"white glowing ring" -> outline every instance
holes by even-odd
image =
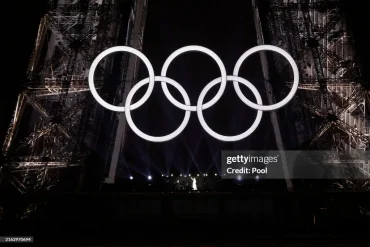
[[[149,82],[149,77],[141,81],[132,88],[129,93],[126,100],[125,105],[125,114],[128,124],[134,133],[146,140],[154,142],[163,142],[168,141],[174,138],[180,134],[184,130],[187,125],[189,121],[191,112],[186,110],[183,121],[179,127],[175,131],[170,134],[163,136],[157,137],[148,135],[139,130],[134,123],[131,116],[131,107],[130,107],[132,99],[137,90]],[[190,100],[184,88],[180,84],[175,81],[171,79],[166,77],[156,76],[154,81],[159,81],[171,84],[178,89],[184,99],[186,105],[190,105]]]
[[[155,77],[154,70],[152,65],[146,56],[138,50],[130,47],[122,46],[113,47],[108,49],[104,51],[96,57],[91,66],[89,72],[88,78],[90,90],[93,96],[97,101],[101,105],[107,109],[116,112],[124,112],[125,108],[121,106],[115,106],[108,103],[103,100],[97,92],[94,81],[94,74],[97,67],[100,61],[106,56],[115,52],[128,52],[133,54],[139,57],[143,61],[147,68],[149,73],[149,85],[147,90],[143,97],[137,102],[131,106],[131,110],[139,107],[146,102],[146,101],[150,96],[154,88],[155,81]]]
[[[224,92],[226,87],[227,79],[226,80],[227,74],[226,69],[221,59],[212,51],[207,48],[200,46],[187,46],[177,50],[170,55],[165,62],[162,68],[161,75],[165,77],[169,66],[172,61],[178,56],[182,54],[187,52],[196,51],[204,53],[208,55],[214,59],[219,67],[221,74],[221,84],[219,90],[213,99],[212,99],[203,106],[203,109],[207,109],[216,103],[220,99]],[[162,89],[165,95],[170,102],[177,107],[183,110],[196,111],[196,106],[185,105],[179,102],[171,95],[165,82],[161,82]]]
[[[206,132],[213,137],[219,140],[227,142],[236,141],[242,140],[247,137],[255,131],[260,123],[262,118],[263,111],[259,110],[257,111],[257,115],[255,120],[251,127],[246,131],[241,134],[234,136],[227,136],[221,135],[215,132],[209,127],[204,119],[202,110],[203,110],[202,104],[205,96],[210,89],[217,84],[221,82],[221,78],[217,78],[206,85],[200,94],[197,103],[197,114],[201,125]],[[262,100],[261,96],[256,88],[246,79],[235,76],[227,76],[227,81],[236,81],[243,84],[249,88],[252,92],[256,99],[258,104],[262,104]]]
[[[229,142],[244,139],[255,131],[261,121],[263,111],[270,111],[278,109],[287,104],[294,96],[298,88],[299,80],[299,74],[297,65],[291,56],[285,51],[278,47],[267,45],[262,45],[253,48],[244,53],[237,62],[234,68],[233,76],[227,76],[225,66],[217,55],[209,49],[199,46],[188,46],[175,51],[166,61],[162,69],[161,76],[155,76],[153,68],[148,59],[138,50],[128,47],[121,46],[108,49],[100,54],[92,63],[89,73],[89,86],[92,94],[99,104],[112,111],[119,112],[125,112],[127,123],[137,135],[146,140],[154,142],[164,142],[173,139],[183,131],[189,121],[191,111],[196,111],[200,122],[205,131],[216,139]],[[114,106],[107,103],[99,96],[94,85],[94,74],[98,64],[105,56],[118,51],[130,52],[142,59],[149,71],[149,77],[141,81],[129,91],[124,107]],[[238,76],[241,65],[247,57],[256,52],[265,50],[277,52],[285,57],[292,67],[294,78],[292,88],[288,96],[278,103],[266,106],[262,104],[262,99],[256,88],[248,81]],[[171,134],[165,136],[159,137],[150,136],[140,131],[133,122],[130,111],[140,107],[148,99],[154,88],[155,81],[160,81],[164,92],[169,101],[177,107],[186,111],[184,119],[180,126]],[[220,98],[225,90],[227,81],[232,81],[236,92],[240,99],[248,106],[258,111],[255,121],[249,129],[243,133],[235,136],[224,136],[217,133],[209,128],[204,119],[202,111],[214,105]],[[202,91],[198,99],[196,106],[191,106],[189,97],[183,87],[175,81],[165,76],[170,63],[179,55],[191,51],[197,51],[202,52],[210,56],[215,60],[219,67],[222,76],[210,82]],[[184,98],[185,104],[179,102],[173,98],[168,89],[166,83],[169,83],[178,89]],[[253,93],[257,100],[257,104],[250,101],[243,95],[239,87],[239,83],[246,85]],[[148,89],[144,96],[137,102],[131,106],[132,98],[139,88],[148,83],[149,83]],[[213,99],[203,105],[203,101],[206,94],[212,87],[221,82],[219,91]]]
[[[299,85],[299,71],[296,63],[289,53],[282,49],[278,47],[270,45],[261,45],[250,49],[243,54],[239,59],[236,64],[234,68],[233,75],[237,77],[241,66],[245,59],[254,53],[260,51],[273,51],[279,53],[287,59],[293,70],[293,77],[294,75],[293,84],[290,93],[281,101],[277,103],[272,105],[268,105],[256,104],[247,99],[240,90],[239,83],[235,81],[233,84],[236,92],[240,99],[247,105],[252,108],[256,110],[267,111],[272,111],[280,108],[284,106],[292,100],[295,95]]]

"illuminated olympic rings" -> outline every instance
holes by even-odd
[[[170,55],[165,62],[161,71],[161,76],[155,76],[153,67],[147,57],[139,51],[130,47],[120,46],[110,48],[99,54],[92,64],[88,76],[90,90],[93,96],[101,106],[109,110],[116,112],[124,112],[129,126],[136,134],[147,141],[158,142],[163,142],[171,140],[180,134],[185,128],[189,121],[191,111],[196,111],[200,124],[207,133],[216,139],[227,142],[242,140],[254,132],[257,128],[261,121],[263,111],[272,111],[280,108],[286,105],[294,96],[298,88],[299,80],[299,71],[296,63],[290,55],[285,51],[278,47],[270,45],[261,45],[250,49],[241,56],[234,67],[233,76],[228,76],[224,65],[220,58],[212,51],[202,46],[187,46],[179,49]],[[281,101],[272,105],[263,105],[261,96],[256,88],[247,80],[238,76],[240,68],[245,59],[259,51],[273,51],[279,53],[287,59],[293,70],[293,84],[290,93]],[[125,106],[116,106],[109,104],[102,99],[98,94],[94,84],[94,73],[100,61],[106,56],[115,52],[128,52],[137,56],[143,61],[147,68],[149,73],[149,77],[138,82],[129,92],[126,99]],[[227,81],[233,81],[234,88],[238,96],[245,104],[253,109],[257,110],[257,115],[255,120],[251,127],[243,133],[235,136],[225,136],[217,133],[210,129],[204,119],[202,111],[214,105],[221,97],[225,90]],[[156,81],[160,82],[165,95],[169,101],[177,107],[185,111],[185,116],[180,126],[173,132],[165,136],[158,137],[147,135],[137,128],[132,119],[130,111],[138,108],[146,102],[152,93]],[[216,61],[221,73],[221,77],[215,79],[206,85],[201,92],[196,105],[192,107],[189,97],[183,87],[178,83],[172,79],[166,77],[167,70],[172,61],[178,56],[184,53],[192,51],[202,52],[211,57]],[[241,91],[238,83],[242,83],[250,89],[256,98],[257,104],[252,102],[245,97]],[[131,105],[132,98],[137,91],[145,84],[149,84],[147,91],[139,101]],[[175,87],[181,94],[184,100],[185,104],[179,102],[171,95],[166,84],[168,83]],[[212,87],[220,83],[220,87],[215,97],[208,102],[203,104],[204,97]]]

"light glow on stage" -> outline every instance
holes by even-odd
[[[197,183],[196,178],[190,178],[193,180],[192,187],[193,190],[197,190]]]

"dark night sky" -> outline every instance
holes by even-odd
[[[213,50],[223,61],[227,70],[227,74],[231,75],[236,62],[243,53],[250,48],[256,46],[256,37],[250,1],[229,1],[227,5],[222,1],[192,1],[161,1],[150,1],[144,40],[144,53],[153,64],[156,75],[160,75],[161,69],[164,62],[171,53],[184,46],[191,45],[201,45]],[[229,143],[218,141],[206,133],[199,123],[195,111],[191,116],[190,122],[182,134],[176,138],[166,143],[149,143],[130,132],[125,151],[126,160],[130,167],[135,166],[140,166],[140,171],[155,171],[163,173],[168,172],[171,166],[175,172],[187,173],[190,169],[195,172],[204,173],[210,169],[216,171],[215,163],[219,165],[221,150],[250,149],[268,149],[274,148],[274,140],[268,113],[264,114],[262,122],[257,131],[247,138],[239,142]],[[232,82],[228,82],[225,94],[214,106],[204,111],[205,119],[213,130],[224,135],[235,135],[246,131],[252,124],[256,115],[256,111],[250,109],[238,99],[233,88]],[[192,105],[196,104],[199,94],[207,83],[220,76],[217,64],[211,58],[204,54],[196,52],[183,54],[174,60],[168,71],[168,76],[181,84],[189,94]],[[165,97],[158,82],[153,94],[144,106],[133,112],[134,121],[145,133],[157,136],[169,134],[179,126],[185,113],[171,104]],[[258,53],[246,61],[241,71],[241,75],[253,83],[264,97],[261,68]],[[219,85],[214,87],[206,97],[206,101],[210,100],[218,90]],[[147,70],[143,66],[140,79],[147,77]],[[173,87],[171,92],[178,100],[182,99]],[[255,100],[246,87],[245,92],[249,99]],[[146,91],[146,87],[142,87],[141,95]]]

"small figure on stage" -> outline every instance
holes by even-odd
[[[192,188],[193,190],[197,190],[196,178],[191,177],[192,181],[193,179]]]

